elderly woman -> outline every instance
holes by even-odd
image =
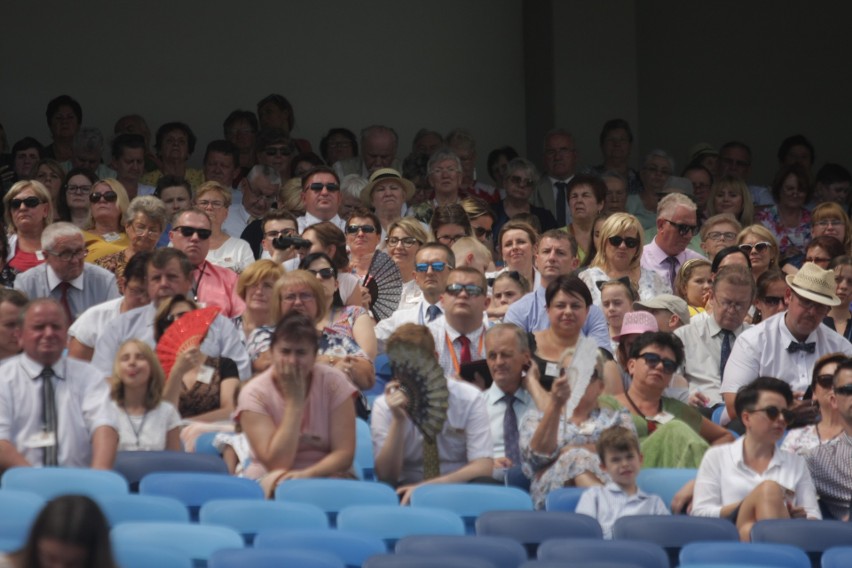
[[[779,268],[779,248],[774,236],[768,229],[761,225],[755,224],[744,228],[737,237],[737,244],[742,251],[747,254],[751,263],[752,272],[756,280],[766,271],[772,267]]]
[[[572,221],[567,227],[568,232],[573,236],[577,246],[576,256],[582,264],[588,253],[594,249],[594,240],[593,236],[595,220],[603,208],[606,198],[607,189],[605,184],[600,178],[590,175],[579,174],[574,176],[568,184],[566,192],[572,216]]]
[[[504,180],[506,196],[503,200],[493,206],[496,218],[492,230],[494,234],[499,234],[504,224],[518,214],[531,214],[540,220],[542,232],[552,229],[557,228],[555,219],[550,211],[530,204],[530,198],[539,179],[538,171],[533,163],[523,158],[515,158],[508,163]]]
[[[197,139],[190,127],[182,122],[171,122],[163,125],[157,130],[155,146],[156,153],[162,164],[161,168],[145,174],[141,179],[141,183],[149,185],[156,186],[161,177],[168,175],[186,179],[194,187],[199,186],[204,180],[203,172],[199,169],[188,168],[187,163],[195,148]]]
[[[81,126],[83,114],[81,104],[68,95],[61,95],[49,101],[46,111],[47,119],[53,142],[44,149],[44,157],[51,158],[60,162],[72,159],[74,139]]]
[[[814,238],[822,236],[830,236],[839,240],[843,244],[845,251],[852,251],[852,224],[849,217],[842,207],[836,203],[830,202],[818,204],[813,210],[811,214],[812,224],[812,235]]]
[[[14,174],[14,179],[18,181],[27,180],[32,178],[33,170],[38,161],[42,159],[44,150],[42,145],[35,139],[30,137],[25,137],[14,144],[12,148],[12,163]]]
[[[601,406],[619,410],[625,408],[631,412],[641,444],[645,467],[697,467],[710,444],[721,444],[733,441],[733,437],[727,430],[703,417],[697,410],[682,402],[663,396],[684,356],[683,345],[679,338],[664,332],[647,332],[638,337],[631,347],[627,368],[632,380],[628,389],[623,393],[612,396],[604,394],[600,399]]]
[[[361,201],[368,207],[372,207],[380,222],[382,230],[382,242],[388,234],[391,225],[405,215],[408,209],[406,202],[414,195],[415,187],[411,181],[403,178],[399,172],[391,168],[383,168],[375,171],[370,177],[370,181],[361,191]]]
[[[733,215],[742,226],[747,226],[753,224],[754,210],[752,195],[746,183],[738,177],[727,175],[712,183],[706,209],[709,217],[719,214],[726,213]]]
[[[7,266],[17,273],[23,272],[43,262],[36,253],[41,250],[41,233],[47,225],[53,222],[53,208],[49,192],[40,182],[26,180],[15,183],[6,194],[3,199],[6,223],[11,233],[8,238]]]
[[[365,278],[377,248],[380,242],[381,228],[378,217],[366,208],[360,206],[351,212],[347,219],[345,229],[347,246],[349,250],[350,263],[349,271],[360,279]]]
[[[439,207],[458,203],[460,196],[460,190],[463,179],[463,173],[461,161],[457,155],[449,149],[445,147],[434,152],[428,161],[427,169],[428,173],[428,183],[434,191],[434,198],[413,208],[411,215],[423,222],[429,224],[435,211]]]
[[[138,252],[152,252],[156,247],[157,240],[164,229],[167,221],[165,207],[160,200],[152,196],[143,196],[132,199],[123,216],[123,223],[129,243],[126,248],[118,252],[98,258],[94,263],[114,273],[123,294],[124,272],[128,261]]]
[[[498,248],[504,263],[504,269],[488,276],[495,277],[504,271],[513,271],[517,272],[532,284],[533,290],[540,285],[540,274],[535,270],[534,265],[536,249],[538,243],[539,235],[531,225],[521,221],[512,220],[503,225],[498,236]]]
[[[738,235],[742,229],[742,226],[733,215],[726,213],[720,213],[709,218],[702,224],[699,235],[700,243],[700,248],[704,253],[707,258],[712,260],[721,249],[735,244]]]
[[[237,293],[247,306],[240,318],[240,328],[245,342],[254,330],[264,326],[273,326],[275,322],[272,316],[273,297],[272,293],[275,282],[284,274],[284,269],[280,264],[268,259],[261,259],[249,265],[240,275],[237,282]]]
[[[415,259],[418,249],[431,240],[431,235],[425,230],[420,222],[407,216],[396,221],[388,226],[388,236],[385,240],[385,249],[399,268],[403,282],[403,289],[399,309],[415,306],[423,295],[414,278],[415,272]]]
[[[222,227],[228,215],[228,211],[231,204],[231,190],[214,181],[206,181],[196,189],[195,205],[207,214],[211,221],[212,233],[210,239],[210,247],[206,260],[218,266],[229,269],[239,274],[250,264],[254,261],[254,256],[248,243],[242,239],[229,235],[223,231]]]
[[[642,268],[640,262],[642,257],[644,233],[640,222],[637,217],[626,213],[614,213],[604,221],[596,247],[597,251],[588,268],[580,274],[580,278],[585,282],[592,294],[593,304],[600,306],[601,298],[597,283],[625,277],[629,279],[633,287],[637,289],[641,300],[649,300],[663,293],[671,293],[670,286],[655,271]]]
[[[810,397],[818,408],[821,418],[818,423],[790,430],[785,437],[781,445],[781,450],[801,454],[806,454],[812,449],[823,444],[829,443],[844,431],[843,420],[832,403],[835,396],[833,389],[834,374],[839,364],[847,360],[846,354],[838,353],[830,353],[819,358],[814,366],[810,388]]]
[[[804,207],[811,197],[811,187],[807,172],[799,165],[795,164],[781,169],[772,184],[772,194],[776,204],[759,212],[755,220],[769,229],[778,245],[780,259],[800,262],[806,245],[811,240],[811,213]]]
[[[86,262],[93,262],[101,257],[119,252],[129,245],[129,238],[121,224],[129,204],[128,196],[122,184],[115,179],[110,178],[96,182],[88,196],[91,203],[90,217],[84,237],[88,254],[86,258]]]
[[[268,496],[273,496],[276,485],[288,479],[316,477],[349,477],[355,450],[355,410],[353,399],[357,391],[343,373],[317,361],[318,334],[312,320],[299,311],[293,310],[283,316],[272,334],[272,365],[242,389],[236,412],[236,419],[249,440],[252,460],[246,471],[246,476],[258,480]]]
[[[34,167],[33,177],[47,188],[51,196],[51,200],[55,207],[58,204],[60,191],[63,185],[66,173],[61,164],[51,159],[41,159]],[[58,219],[58,211],[54,209],[54,217]]]
[[[347,248],[346,236],[336,225],[330,222],[322,222],[311,226],[303,232],[302,238],[311,242],[311,246],[305,253],[323,252],[332,260],[334,267],[338,272],[339,295],[346,305],[363,305],[363,300],[359,277],[348,271],[350,263]]]
[[[541,411],[534,408],[524,414],[519,429],[519,441],[524,463],[524,472],[531,480],[530,493],[536,509],[543,509],[548,492],[564,486],[586,487],[603,484],[608,478],[601,468],[599,459],[595,450],[595,444],[602,431],[612,426],[619,425],[634,431],[630,413],[626,410],[615,410],[599,407],[598,398],[603,392],[603,375],[604,357],[598,353],[594,372],[571,416],[566,416],[565,407],[574,390],[580,388],[576,379],[569,379],[566,371],[575,352],[574,348],[568,348],[559,359],[559,375],[554,381],[546,407]]]

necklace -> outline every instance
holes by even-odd
[[[630,403],[640,416],[641,416],[646,420],[650,420],[650,418],[644,415],[644,414],[639,408],[629,395],[629,391],[625,391],[624,393],[629,403]],[[659,402],[658,412],[662,411],[662,398]]]
[[[138,428],[136,427],[134,421],[125,407],[124,412],[134,434],[136,442],[136,448],[141,450],[140,439],[140,435],[144,427],[145,421],[147,417],[148,412],[147,408],[143,414]]]

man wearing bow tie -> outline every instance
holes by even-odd
[[[761,376],[776,377],[790,384],[797,398],[801,398],[810,383],[812,370],[817,359],[825,354],[839,352],[852,357],[852,344],[840,335],[821,323],[831,307],[839,304],[840,300],[835,293],[836,286],[834,272],[830,270],[824,270],[815,264],[809,262],[804,264],[796,275],[787,275],[786,280],[789,287],[785,295],[788,309],[743,332],[734,345],[724,371],[721,391],[729,416],[735,417],[734,400],[739,389]]]

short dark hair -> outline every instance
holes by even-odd
[[[614,130],[621,129],[625,130],[628,136],[628,140],[631,144],[633,141],[633,134],[628,122],[623,119],[618,118],[612,119],[604,123],[599,139],[600,146],[602,147],[608,134]]]
[[[67,106],[71,108],[77,119],[78,124],[82,122],[83,114],[81,104],[70,96],[64,94],[54,98],[48,102],[46,109],[46,118],[48,126],[54,114],[63,106]]]
[[[796,179],[799,185],[806,193],[806,202],[810,201],[813,191],[808,174],[804,167],[797,163],[781,168],[775,178],[772,184],[771,191],[773,197],[776,203],[780,202],[780,197],[784,183],[788,176],[793,175]]]
[[[328,146],[330,137],[337,135],[343,136],[352,144],[353,152],[353,156],[358,156],[358,141],[356,135],[351,131],[345,128],[338,127],[329,129],[327,133],[322,138],[320,142],[320,153],[325,161],[328,162]]]
[[[597,203],[604,203],[606,197],[607,187],[604,181],[599,176],[590,174],[576,174],[567,185],[566,192],[566,197],[570,195],[573,189],[579,186],[587,186],[591,188],[594,194]]]
[[[190,183],[184,178],[172,175],[164,175],[158,179],[154,193],[154,197],[161,198],[163,190],[169,187],[175,187],[177,186],[184,187],[187,191],[190,201],[192,200],[193,194]]]
[[[442,243],[435,241],[422,245],[415,254],[415,259],[418,254],[426,250],[439,250],[443,252],[447,259],[450,269],[455,269],[455,255],[450,247]]]
[[[842,371],[852,371],[852,358],[845,358],[843,361],[839,362],[834,374],[833,386],[837,386],[838,378]]]
[[[789,384],[779,379],[772,377],[763,376],[756,379],[749,384],[740,388],[736,395],[735,402],[735,411],[738,416],[742,416],[743,411],[753,410],[757,403],[760,393],[764,391],[774,392],[779,394],[784,397],[787,404],[792,404],[793,398],[792,390]]]
[[[122,156],[124,149],[142,149],[143,151],[146,149],[144,137],[139,134],[123,133],[115,136],[112,141],[111,146],[111,154],[114,159],[118,159]]]
[[[816,160],[814,145],[803,135],[797,134],[784,139],[778,149],[777,156],[779,163],[783,163],[790,150],[795,146],[803,146],[808,149],[812,165]]]
[[[836,375],[836,371],[840,364],[850,359],[843,353],[836,352],[824,355],[817,359],[814,365],[812,375],[812,379],[809,391],[804,398],[812,398],[814,389],[816,386],[818,377],[822,368],[830,364],[837,364],[838,366],[835,370],[835,377]]]
[[[265,233],[266,224],[271,221],[280,220],[287,220],[293,222],[298,229],[298,222],[296,217],[289,211],[285,209],[272,209],[265,214],[261,219],[261,230]]]
[[[16,142],[12,147],[11,153],[13,157],[19,152],[30,149],[36,149],[39,154],[39,159],[43,158],[44,147],[38,140],[32,137],[24,137]]]
[[[9,288],[0,288],[0,305],[4,302],[8,302],[22,309],[29,302],[28,297],[22,292],[18,290]]]
[[[210,153],[215,152],[222,153],[231,156],[235,167],[239,167],[240,162],[239,159],[239,149],[234,144],[227,140],[219,139],[221,140],[213,140],[207,145],[202,163],[206,163]]]
[[[163,247],[155,250],[148,259],[147,266],[159,269],[163,269],[169,264],[172,259],[178,260],[182,274],[189,279],[194,268],[187,256],[183,251],[172,247]]]
[[[487,157],[487,170],[491,176],[494,167],[500,158],[501,157],[505,157],[509,163],[520,155],[518,153],[512,146],[504,146],[490,151]]]
[[[306,342],[312,344],[316,353],[319,346],[319,338],[315,323],[306,316],[296,311],[292,310],[283,315],[277,324],[273,333],[270,345],[274,345],[280,341],[288,341],[296,343]]]
[[[245,110],[234,110],[228,115],[223,123],[223,134],[226,139],[229,137],[229,131],[237,121],[245,121],[249,123],[253,132],[256,133],[258,129],[258,121],[256,116],[253,112]]]
[[[457,203],[441,206],[435,208],[430,223],[430,227],[437,240],[437,232],[439,228],[445,225],[454,224],[462,227],[467,236],[471,236],[473,232],[470,220],[464,208]]]
[[[835,183],[848,182],[852,182],[852,175],[844,166],[834,163],[825,163],[816,174],[816,182],[825,185],[829,185]]]
[[[176,122],[169,122],[164,124],[157,130],[155,140],[155,148],[159,154],[162,147],[164,138],[169,133],[177,130],[181,131],[186,135],[188,144],[188,150],[189,154],[195,153],[194,152],[197,141],[196,136],[188,125],[182,122],[174,121]]]
[[[147,265],[153,253],[141,251],[136,253],[135,253],[127,263],[124,270],[123,276],[126,282],[132,279],[136,279],[145,282],[147,278]]]
[[[370,219],[371,222],[376,229],[380,237],[382,227],[379,219],[376,214],[369,209],[363,206],[356,206],[351,211],[346,220],[346,226],[347,228],[353,218],[363,218]]]
[[[552,301],[559,292],[578,296],[582,298],[587,308],[593,303],[590,291],[587,285],[578,277],[571,274],[566,274],[558,277],[548,285],[545,294],[546,307],[550,307]]]
[[[293,107],[287,98],[282,95],[273,93],[273,94],[268,95],[262,99],[257,103],[257,112],[259,116],[262,107],[269,103],[275,104],[280,109],[288,112],[288,129],[292,131],[295,124],[295,119]]]
[[[846,250],[842,242],[835,237],[826,235],[823,235],[818,237],[814,237],[806,246],[805,251],[807,252],[816,247],[824,249],[832,260],[845,254]]]
[[[334,177],[338,185],[340,185],[340,180],[338,175],[336,171],[330,167],[325,165],[321,165],[313,168],[303,174],[300,180],[300,184],[303,191],[304,191],[308,180],[313,176],[320,173],[323,173],[331,175]]]
[[[639,441],[635,433],[624,426],[613,426],[602,431],[596,443],[596,450],[601,461],[605,466],[606,462],[606,452],[623,452],[634,451],[641,454]]]
[[[653,333],[649,331],[641,334],[634,342],[631,348],[629,359],[634,359],[638,358],[644,349],[649,346],[654,346],[671,349],[675,356],[675,362],[679,368],[684,360],[684,347],[680,338],[671,333],[658,331]]]
[[[279,128],[270,127],[262,129],[256,134],[255,145],[255,152],[261,152],[268,146],[275,144],[285,144],[290,148],[291,154],[293,151],[293,145],[290,137],[287,132]]]
[[[732,246],[725,247],[719,250],[714,257],[711,266],[711,273],[716,274],[719,270],[719,266],[724,258],[732,254],[742,254],[745,258],[747,262],[747,266],[751,269],[751,264],[750,257],[736,245],[730,245]]]
[[[725,150],[732,149],[740,149],[745,151],[748,155],[750,161],[752,157],[752,152],[750,147],[746,144],[742,142],[738,141],[729,141],[721,146],[719,150],[720,157]]]

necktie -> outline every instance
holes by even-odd
[[[733,344],[736,339],[732,331],[723,329],[721,332],[723,336],[722,342],[720,364],[720,380],[723,376],[724,372]]]
[[[815,353],[815,342],[803,342],[791,341],[787,349],[788,352],[793,354],[799,351],[811,354]]]
[[[440,308],[436,305],[433,304],[428,307],[426,312],[427,316],[427,321],[430,322],[434,321],[441,313]]]
[[[517,417],[514,408],[515,396],[511,394],[507,394],[500,399],[506,404],[503,423],[503,430],[505,450],[505,454],[511,461],[513,466],[520,464],[519,435]]]
[[[671,288],[674,292],[675,288],[675,283],[678,270],[679,260],[674,256],[669,256],[663,261],[669,265],[669,279]]]
[[[436,438],[431,438],[424,435],[423,438],[423,465],[424,479],[431,479],[440,476],[440,464]]]
[[[45,367],[40,374],[42,381],[43,431],[53,437],[55,444],[43,447],[43,466],[58,466],[58,440],[56,404],[54,388],[52,380],[53,372],[50,367]]]
[[[456,340],[460,346],[459,360],[460,364],[470,363],[472,359],[470,347],[470,339],[463,335],[461,335]]]
[[[65,311],[68,318],[69,326],[74,320],[72,313],[69,302],[68,293],[69,288],[72,287],[70,283],[66,281],[61,281],[57,287],[60,291],[60,296],[59,301]]]
[[[566,190],[568,185],[564,182],[557,182],[554,184],[557,189],[556,198],[556,202],[557,226],[560,228],[567,225],[566,213],[567,199]]]

